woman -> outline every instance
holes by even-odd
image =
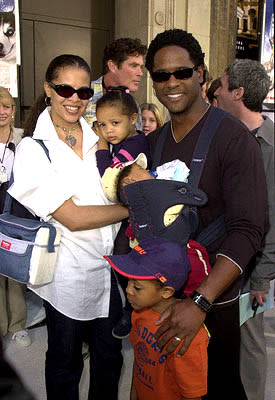
[[[10,191],[11,195],[36,215],[53,224],[63,232],[54,278],[50,284],[31,288],[45,300],[46,320],[48,332],[48,349],[46,355],[46,382],[47,398],[51,400],[70,399],[75,400],[79,398],[78,387],[83,367],[82,345],[84,338],[90,348],[90,384],[89,399],[117,398],[117,391],[122,363],[121,342],[113,337],[111,333],[113,326],[121,314],[121,301],[115,279],[111,275],[103,256],[112,252],[114,239],[120,224],[111,225],[128,216],[127,210],[122,205],[110,205],[103,193],[97,168],[95,155],[98,138],[90,128],[82,116],[93,93],[90,87],[90,68],[83,59],[74,55],[61,55],[52,60],[47,69],[43,95],[37,102],[32,111],[26,124],[25,135],[18,148],[14,165],[14,183]],[[49,151],[51,163],[38,143],[28,136],[32,136],[38,139],[42,139]]]
[[[31,344],[31,340],[27,330],[25,328],[27,315],[25,299],[25,286],[0,274],[0,330],[2,335],[5,336],[9,333],[12,333],[12,339],[19,345],[26,347]],[[11,95],[4,87],[0,87],[0,213],[2,213],[11,172],[13,163],[15,146],[21,139],[23,129],[14,128],[14,117],[16,110],[15,102]]]
[[[164,119],[161,114],[158,108],[155,104],[151,103],[144,103],[141,105],[142,125],[142,129],[145,135],[147,135],[151,132],[161,127],[164,123]]]

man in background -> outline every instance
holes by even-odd
[[[141,43],[140,39],[124,38],[120,38],[107,45],[104,50],[103,63],[103,75],[96,80],[91,82],[91,86],[94,91],[94,95],[89,102],[84,117],[90,126],[93,127],[93,125],[96,120],[96,114],[95,110],[97,100],[103,96],[106,92],[106,88],[110,86],[124,86],[128,87],[131,93],[135,93],[138,89],[143,73],[144,57],[146,53],[147,47]],[[136,128],[141,131],[141,115],[137,121]]]
[[[252,134],[256,136],[262,150],[267,184],[269,221],[270,226],[264,240],[263,248],[253,258],[247,267],[243,291],[250,291],[251,304],[255,298],[260,307],[266,300],[266,296],[269,290],[270,280],[275,279],[275,226],[274,221],[275,217],[274,190],[274,124],[269,118],[261,114],[264,100],[269,91],[271,82],[263,66],[257,61],[246,59],[235,61],[227,67],[221,79],[221,83],[214,94],[217,99],[218,107],[222,108],[241,120],[248,128]],[[241,377],[247,396],[249,400],[264,400],[267,368],[267,358],[264,334],[263,317],[263,311],[246,321],[241,327],[241,348],[240,367]]]

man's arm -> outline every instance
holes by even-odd
[[[179,351],[179,355],[182,355],[188,348],[192,340],[200,328],[206,317],[206,313],[199,308],[189,297],[172,305],[162,315],[158,323],[159,324],[163,323],[155,335],[159,346],[161,348],[170,340],[176,336],[184,339],[184,343]],[[240,274],[240,269],[230,260],[223,256],[218,256],[216,263],[209,274],[197,289],[198,292],[202,294],[212,303]],[[178,341],[172,340],[167,349],[168,353],[174,351],[178,345]]]
[[[267,300],[265,295],[268,291],[270,286],[270,280],[275,279],[275,218],[274,173],[274,147],[267,143],[262,137],[258,138],[260,143],[263,156],[266,179],[268,199],[268,207],[269,229],[265,236],[263,248],[256,254],[256,264],[254,269],[252,272],[250,280],[251,300],[256,297],[260,305]]]

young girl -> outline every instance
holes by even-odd
[[[135,160],[139,153],[142,152],[149,156],[149,149],[146,136],[140,131],[136,131],[135,124],[138,117],[138,108],[134,98],[130,95],[128,87],[120,86],[118,87],[109,87],[105,95],[99,99],[96,105],[96,112],[97,122],[95,130],[99,137],[98,144],[98,149],[96,153],[97,164],[101,177],[109,166],[116,162],[125,162]],[[132,308],[127,301],[121,318],[115,326],[112,332],[113,336],[120,339],[127,337],[129,335],[131,327],[131,316]],[[128,220],[124,220],[116,240],[114,250],[114,254],[118,254],[127,253],[130,249],[128,243],[128,239],[125,234],[128,224]],[[127,280],[119,277],[120,285],[125,291],[127,284]]]
[[[106,94],[97,101],[96,108],[97,123],[96,132],[99,136],[98,147],[96,154],[98,168],[101,176],[103,176],[105,169],[115,162],[125,162],[134,160],[138,154],[142,152],[149,156],[149,149],[146,137],[142,132],[136,131],[135,126],[138,116],[138,110],[136,102],[129,92],[128,88],[123,86],[117,87],[109,87]]]
[[[161,127],[164,123],[164,119],[161,114],[160,111],[156,105],[152,103],[143,103],[141,106],[142,124],[142,128],[145,135],[147,135],[151,132]]]

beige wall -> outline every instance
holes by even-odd
[[[211,0],[137,0],[133,1],[123,0],[116,0],[115,31],[115,38],[128,36],[131,37],[139,37],[147,46],[157,34],[167,29],[178,28],[191,32],[200,43],[206,55],[206,63],[208,63],[210,42],[210,28]],[[145,71],[141,86],[135,96],[140,103],[147,101],[157,103],[165,114],[164,108],[158,102],[153,92],[151,81],[149,74]]]
[[[139,37],[147,46],[157,34],[167,29],[176,28],[180,28],[192,33],[199,42],[205,54],[205,62],[213,78],[218,77],[223,71],[226,65],[234,59],[235,55],[236,23],[236,18],[237,0],[129,0],[116,0],[115,27],[115,38],[124,37]],[[140,102],[148,101],[157,103],[157,99],[154,96],[150,79],[145,69],[145,72],[141,86],[136,95],[137,100]]]
[[[25,117],[25,113],[42,91],[45,72],[49,63],[55,56],[66,53],[76,54],[84,58],[91,66],[93,80],[102,74],[102,60],[104,47],[114,38],[115,12],[115,0],[47,0],[22,0],[21,5],[21,36],[22,64],[20,68],[20,106],[16,122],[18,127]]]

